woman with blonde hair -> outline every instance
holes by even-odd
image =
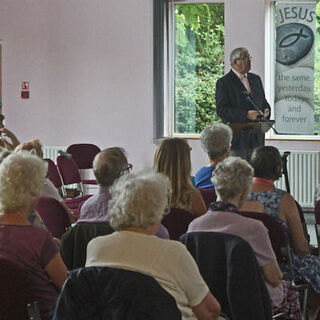
[[[199,191],[195,188],[193,186],[190,179],[191,166],[190,153],[191,148],[190,147],[185,139],[177,138],[170,138],[162,141],[158,147],[155,154],[153,168],[155,172],[165,174],[169,179],[171,183],[171,207],[180,208],[193,213],[194,215],[199,216],[203,214],[207,211],[204,201]]]

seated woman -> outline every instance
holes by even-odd
[[[290,194],[285,191],[275,187],[274,182],[280,178],[282,173],[282,158],[277,148],[270,146],[262,146],[255,149],[251,158],[251,163],[254,169],[254,178],[251,192],[248,194],[247,199],[259,201],[263,204],[265,213],[269,214],[278,220],[286,230],[291,248],[291,253],[295,276],[296,279],[309,283],[313,289],[310,293],[308,302],[315,314],[320,306],[320,258],[308,254],[308,243],[305,237],[298,210],[294,199]],[[290,279],[290,272],[286,267],[284,270],[284,277]]]
[[[203,214],[207,211],[205,203],[199,191],[192,184],[190,178],[191,165],[190,154],[190,147],[186,140],[178,138],[169,138],[162,141],[158,147],[155,154],[153,168],[155,172],[165,174],[170,179],[172,192],[171,193],[171,207],[183,209],[192,213],[196,216],[199,216]]]
[[[59,290],[67,276],[67,271],[50,233],[43,229],[31,226],[28,220],[29,213],[38,201],[47,170],[46,165],[42,160],[26,151],[22,151],[12,154],[5,158],[0,166],[0,255],[16,263],[27,271],[31,280],[36,300],[38,301],[42,319],[47,319],[50,309],[54,306]]]
[[[76,216],[73,212],[66,204],[63,200],[54,184],[46,177],[44,181],[42,189],[41,196],[47,196],[55,199],[59,201],[63,206],[67,212],[71,223],[75,221],[76,221]],[[39,140],[34,140],[26,142],[20,144],[15,148],[14,152],[16,152],[22,150],[27,150],[29,151],[34,150],[36,154],[39,158],[43,159],[42,145],[41,144]]]
[[[207,127],[201,132],[200,140],[202,149],[207,153],[210,160],[209,164],[198,171],[195,176],[195,184],[197,188],[206,188],[214,190],[214,187],[211,181],[213,171],[218,163],[224,159],[229,156],[230,152],[232,136],[232,131],[230,127],[226,125],[221,123],[222,124],[214,124]]]
[[[111,194],[112,198],[109,202],[108,216],[111,226],[117,231],[112,234],[93,239],[88,245],[86,266],[106,266],[125,269],[143,273],[156,279],[159,284],[176,299],[177,305],[182,313],[182,319],[218,319],[220,311],[220,305],[212,295],[200,274],[195,262],[184,246],[176,241],[161,239],[154,236],[160,225],[163,216],[168,209],[168,205],[170,194],[170,184],[168,178],[163,175],[148,170],[122,176],[111,188]]]
[[[220,232],[235,235],[240,237],[247,241],[251,246],[256,255],[257,260],[262,272],[271,300],[274,313],[275,312],[281,311],[286,313],[286,318],[291,319],[299,319],[299,307],[298,298],[294,288],[292,288],[290,283],[282,280],[282,275],[273,250],[271,244],[268,233],[262,222],[252,219],[244,217],[238,214],[238,209],[244,201],[251,185],[253,176],[253,168],[244,160],[237,157],[229,157],[218,164],[213,174],[212,180],[218,197],[218,202],[211,204],[209,212],[203,216],[196,219],[189,225],[188,232],[201,231],[209,231]]]

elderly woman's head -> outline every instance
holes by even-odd
[[[19,152],[17,151],[25,150],[29,151],[34,150],[37,156],[43,159],[43,156],[42,145],[38,139],[34,140],[33,140],[19,144],[14,150],[14,152]]]
[[[99,185],[106,187],[111,186],[117,178],[119,178],[124,171],[128,170],[128,162],[123,148],[116,147],[106,148],[108,149],[103,150],[96,155],[93,162],[93,170],[96,178]]]
[[[253,169],[247,161],[242,159],[238,157],[228,157],[217,165],[212,175],[212,181],[215,187],[215,189],[221,200],[227,202],[232,199],[240,195],[247,193],[252,183],[253,175]]]
[[[282,158],[278,149],[272,146],[260,146],[255,149],[251,157],[250,163],[254,169],[254,176],[256,177],[273,180],[276,180],[281,177],[282,173]]]
[[[4,159],[0,165],[0,210],[2,211],[15,213],[21,211],[30,211],[36,204],[40,195],[45,177],[47,172],[47,164],[37,156],[27,151],[20,151],[16,153],[13,153]]]
[[[213,160],[220,157],[225,156],[225,157],[229,155],[232,137],[232,131],[230,127],[224,124],[214,124],[205,128],[202,132],[200,138],[201,145],[204,151],[208,153],[210,160]]]
[[[168,178],[162,174],[156,173],[151,170],[143,170],[136,173],[131,173],[120,177],[111,188],[111,199],[108,204],[108,215],[111,226],[116,230],[121,230],[132,226],[144,229],[155,223],[159,223],[168,208],[168,205],[170,193],[170,183]]]

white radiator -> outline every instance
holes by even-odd
[[[291,151],[291,152],[287,159],[288,160],[287,165],[290,190],[291,195],[295,198],[302,207],[314,207],[314,198],[316,187],[320,182],[320,152],[316,151]],[[275,183],[277,187],[286,190],[284,175],[283,174],[281,179]]]
[[[55,162],[56,164],[56,159],[59,154],[58,153],[59,150],[67,151],[66,150],[67,147],[63,146],[43,146],[42,148],[44,156],[44,158],[48,158]]]

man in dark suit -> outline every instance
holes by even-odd
[[[270,106],[266,100],[262,83],[259,76],[249,72],[251,68],[251,58],[246,48],[236,48],[231,52],[230,59],[232,70],[231,68],[230,72],[218,80],[216,84],[216,103],[217,113],[222,119],[223,123],[246,122],[250,122],[258,120],[260,116],[258,112],[248,98],[249,95],[261,111],[264,118],[269,118],[270,114]],[[231,155],[239,156],[249,161],[252,152],[256,146],[264,145],[264,133],[253,133],[248,130],[240,134],[234,132],[231,147]]]

